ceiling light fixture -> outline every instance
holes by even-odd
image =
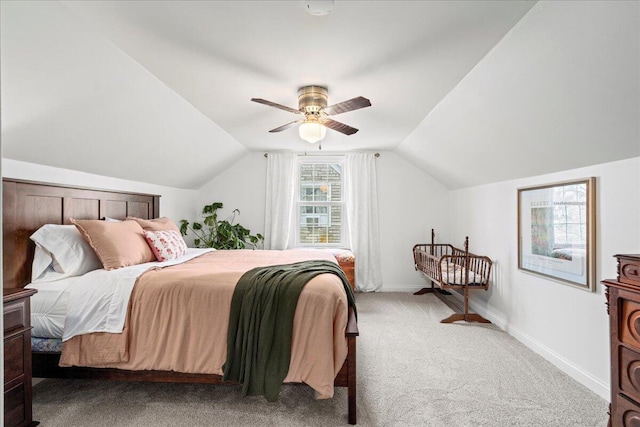
[[[334,0],[315,0],[311,1],[306,1],[306,8],[307,12],[315,16],[323,16],[328,14],[332,11],[334,4]]]
[[[319,122],[316,117],[312,116],[308,116],[306,120],[299,126],[299,137],[311,144],[318,142],[324,139],[326,135],[326,127]]]
[[[322,110],[327,107],[327,100],[328,92],[326,87],[318,86],[306,86],[299,89],[298,94],[299,108],[303,111],[305,116],[304,120],[299,127],[299,136],[304,140],[312,144],[320,141],[324,139],[326,135],[326,127],[320,120],[327,116],[322,114]]]

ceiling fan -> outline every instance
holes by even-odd
[[[337,131],[346,135],[351,135],[359,131],[357,129],[329,118],[331,116],[371,106],[369,99],[359,96],[327,107],[328,91],[325,87],[311,85],[302,87],[298,90],[298,99],[299,109],[295,109],[260,98],[252,98],[251,101],[270,106],[304,116],[298,120],[286,124],[270,130],[271,133],[281,132],[299,123],[299,136],[311,144],[322,140],[325,136],[327,128]]]

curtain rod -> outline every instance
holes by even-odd
[[[304,152],[306,153],[295,153],[299,156],[330,156],[343,155],[343,153],[339,154],[324,153],[322,154],[311,154]],[[376,158],[379,157],[380,157],[380,153],[376,152],[374,155]],[[264,157],[266,158],[268,157],[268,153],[264,153]]]

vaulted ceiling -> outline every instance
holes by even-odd
[[[198,188],[249,151],[290,150],[318,150],[300,139],[295,129],[273,134],[266,131],[296,119],[292,114],[250,102],[254,96],[297,108],[297,88],[310,84],[327,86],[330,104],[361,95],[371,99],[372,107],[339,115],[335,119],[361,129],[352,137],[329,131],[321,150],[332,153],[355,150],[395,150],[452,189],[543,173],[640,155],[639,97],[640,9],[637,2],[559,4],[528,1],[336,1],[332,12],[324,17],[307,14],[304,1],[124,1],[1,2],[2,157],[181,188]]]

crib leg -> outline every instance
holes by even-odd
[[[464,311],[465,319],[466,321],[466,316],[468,315],[469,311],[468,296],[469,298],[469,289],[468,285],[464,287]]]
[[[469,313],[469,306],[468,302],[469,294],[469,290],[468,286],[465,286],[464,291],[464,313],[456,313],[440,321],[440,323],[451,323],[463,320],[467,322],[492,323],[480,315],[475,313]]]
[[[452,323],[458,321],[465,320],[465,315],[460,313],[456,313],[446,318],[441,320],[440,323]]]
[[[467,314],[465,317],[465,321],[470,322],[488,323],[492,322],[478,314]]]
[[[431,286],[430,288],[425,287],[414,293],[413,295],[422,295],[428,293],[432,293],[435,291],[434,286],[434,284],[432,280],[428,280]]]
[[[425,287],[414,293],[413,295],[422,295],[428,293],[433,293],[437,292],[444,295],[451,295],[451,293],[443,289],[434,287],[434,283],[433,281],[429,279],[431,286],[430,288]]]
[[[423,288],[413,294],[414,295],[422,295],[428,293],[436,293],[436,292],[443,295],[451,295],[451,293],[445,290],[444,289],[431,287],[432,288]]]

